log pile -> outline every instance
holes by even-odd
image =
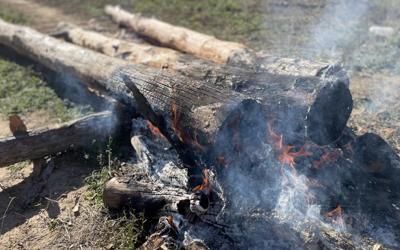
[[[65,25],[51,37],[26,27],[10,24],[0,20],[0,43],[54,71],[73,76],[83,84],[109,94],[123,105],[134,108],[142,115],[132,121],[130,142],[136,153],[135,163],[107,182],[104,189],[103,198],[105,205],[111,209],[133,208],[152,219],[159,219],[153,233],[140,249],[179,249],[258,248],[268,246],[272,248],[353,249],[377,246],[376,235],[363,232],[366,222],[379,231],[388,222],[395,230],[400,226],[390,221],[400,218],[396,205],[398,189],[396,178],[400,168],[400,158],[379,136],[371,134],[357,136],[345,127],[352,109],[352,101],[347,77],[339,66],[266,56],[263,52],[254,52],[240,44],[221,40],[180,27],[128,13],[117,7],[107,6],[105,12],[116,22],[168,48],[116,39],[71,25]],[[70,145],[86,146],[93,138],[110,133],[109,121],[111,113],[98,113],[47,131],[39,131],[0,140],[0,165],[27,159],[35,159],[64,150]],[[341,232],[346,225],[353,230],[352,234]],[[378,202],[388,190],[392,193],[382,202]],[[384,242],[392,246],[394,242]]]

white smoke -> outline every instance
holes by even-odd
[[[345,52],[346,51],[342,49],[347,47],[357,39],[359,30],[363,22],[363,17],[365,17],[368,12],[368,0],[342,0],[336,1],[329,1],[324,10],[316,26],[312,30],[312,35],[309,43],[305,45],[311,56],[322,55],[327,56],[332,60],[340,60]]]

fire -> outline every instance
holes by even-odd
[[[323,154],[319,160],[314,161],[313,166],[314,168],[318,169],[322,167],[325,163],[335,160],[339,157],[340,153],[337,151],[331,151]]]
[[[313,154],[309,152],[308,152],[303,148],[305,147],[301,147],[299,151],[295,152],[291,151],[295,148],[295,146],[289,145],[284,145],[283,140],[283,136],[278,134],[274,132],[270,123],[268,123],[268,131],[271,138],[275,145],[278,155],[277,157],[280,162],[293,168],[294,169],[296,162],[295,164],[295,160],[297,157],[304,156],[310,156]]]
[[[168,217],[166,218],[168,223],[172,226],[174,226],[173,220],[173,216],[169,215],[170,216],[166,216]]]
[[[159,128],[154,125],[149,121],[147,121],[147,123],[148,127],[152,134],[153,135],[158,138],[166,140],[166,138],[161,132]]]
[[[209,169],[204,169],[203,172],[203,182],[202,184],[197,186],[192,189],[193,192],[198,191],[203,191],[208,195],[210,194],[211,190],[211,186],[209,180]]]
[[[177,106],[175,102],[172,102],[172,117],[173,121],[172,125],[172,129],[182,143],[183,142],[185,141],[184,138],[185,138],[184,133],[179,124],[180,116],[180,114],[177,108]]]
[[[344,227],[345,223],[344,224],[343,214],[343,210],[339,204],[336,208],[331,211],[328,212],[324,214],[324,216],[332,219],[332,222],[340,226]]]

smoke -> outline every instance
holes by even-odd
[[[309,50],[309,55],[314,57],[320,55],[328,56],[329,59],[334,60],[340,60],[347,51],[345,49],[354,44],[354,43],[359,35],[360,27],[363,23],[363,19],[368,12],[368,1],[364,0],[341,0],[337,1],[329,1],[324,9],[317,25],[312,29],[310,42],[304,46]]]

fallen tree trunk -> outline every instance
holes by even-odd
[[[113,93],[115,97],[124,102],[135,102],[140,112],[159,128],[165,131],[172,130],[179,140],[185,144],[189,144],[195,141],[206,144],[213,144],[221,127],[228,128],[232,121],[238,117],[233,113],[242,113],[248,120],[265,128],[266,119],[263,110],[268,110],[268,119],[275,119],[284,125],[289,122],[295,124],[290,126],[282,126],[282,134],[288,130],[295,131],[296,135],[307,136],[318,143],[323,144],[329,143],[339,137],[346,123],[352,107],[352,99],[346,84],[341,81],[326,82],[316,78],[284,78],[285,85],[278,76],[267,74],[256,74],[252,79],[260,83],[244,86],[246,96],[202,81],[194,80],[184,76],[174,75],[138,65],[129,64],[125,61],[100,54],[47,36],[25,27],[0,22],[0,42],[8,46],[55,71],[72,74],[83,82],[95,82],[102,87]],[[262,100],[263,108],[256,100]],[[230,121],[226,122],[229,117]]]
[[[116,122],[112,113],[108,112],[102,112],[86,116],[77,120],[62,124],[55,128],[51,129],[45,129],[30,131],[26,134],[14,137],[11,137],[0,139],[0,166],[4,166],[18,162],[31,159],[36,159],[59,152],[63,151],[72,146],[88,146],[93,140],[106,139],[113,131],[114,123]]]
[[[217,63],[226,63],[239,54],[243,54],[242,57],[246,54],[246,47],[242,44],[219,40],[214,37],[203,34],[181,27],[176,27],[164,22],[159,21],[155,19],[144,18],[139,15],[135,15],[127,12],[118,7],[106,6],[105,9],[106,14],[111,16],[115,22],[131,28],[142,35],[153,39],[165,46],[169,47],[189,53],[201,58],[210,60]]]
[[[229,67],[224,65],[220,65],[204,60],[167,48],[158,47],[153,45],[136,43],[109,37],[96,32],[85,30],[72,24],[61,23],[59,27],[58,31],[52,34],[52,36],[65,39],[67,41],[80,46],[91,49],[109,56],[120,58],[135,64],[144,64],[161,69],[167,69],[175,73],[176,72],[197,79],[206,81],[209,83],[223,86],[229,88],[234,88],[239,85],[244,85],[255,72],[245,71],[237,67]]]
[[[314,62],[298,59],[273,57],[264,51],[256,53],[242,44],[219,40],[214,37],[207,35],[185,28],[172,25],[153,18],[148,18],[135,14],[130,13],[117,6],[109,5],[105,7],[105,13],[111,17],[114,22],[131,29],[137,33],[159,43],[164,46],[168,47],[194,55],[200,58],[206,59],[218,63],[228,63],[231,65],[245,65],[251,68],[259,68],[267,71],[273,73],[301,76],[320,76],[333,75],[336,77],[348,82],[347,74],[340,67],[335,66],[333,71],[330,63]]]

